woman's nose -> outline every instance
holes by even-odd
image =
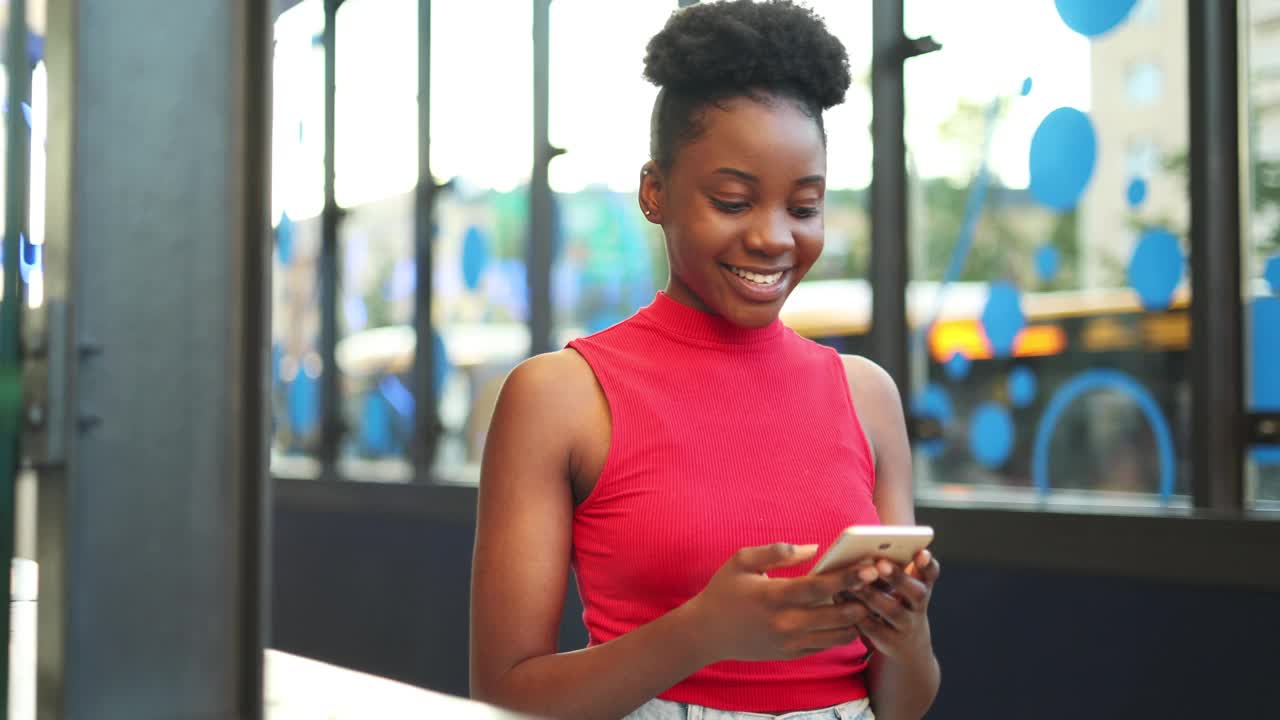
[[[788,214],[784,212],[757,213],[757,220],[753,223],[746,236],[745,244],[749,250],[766,256],[773,257],[784,254],[792,250],[795,244],[792,234]]]

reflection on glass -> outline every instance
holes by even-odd
[[[1126,16],[1090,11],[1064,17],[1054,3],[995,2],[981,15],[959,3],[914,0],[906,5],[908,35],[934,35],[944,50],[908,61],[906,72],[907,124],[913,217],[909,321],[913,329],[913,413],[942,422],[943,436],[918,445],[917,470],[924,494],[934,498],[1187,507],[1186,437],[1189,430],[1186,348],[1190,337],[1185,246],[1188,227],[1186,45],[1167,40],[1186,36],[1186,2],[1140,0]]]
[[[526,260],[532,127],[532,4],[515,2],[496,15],[488,4],[464,0],[436,0],[432,3],[431,150],[432,175],[450,186],[436,198],[433,254],[433,325],[437,334],[430,344],[436,358],[438,414],[444,429],[436,457],[436,476],[445,481],[476,481],[487,426],[503,379],[529,353]]]
[[[1280,113],[1280,3],[1275,0],[1254,0],[1244,4],[1240,19],[1245,40],[1242,109],[1247,124],[1244,196],[1247,202],[1243,226],[1245,236],[1244,263],[1245,299],[1244,318],[1246,333],[1245,360],[1249,373],[1246,379],[1245,407],[1248,412],[1280,413],[1280,375],[1274,370],[1280,357]],[[1246,501],[1253,509],[1280,510],[1280,445],[1256,446],[1249,449]]]

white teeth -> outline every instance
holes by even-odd
[[[744,270],[733,266],[729,266],[732,272],[737,275],[756,284],[763,285],[773,285],[781,279],[783,272],[778,272],[765,275]]]

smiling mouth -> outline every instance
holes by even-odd
[[[761,288],[769,288],[778,284],[786,273],[785,269],[767,273],[756,272],[730,265],[723,265],[731,272],[746,281]]]

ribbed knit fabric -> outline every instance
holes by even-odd
[[[820,544],[819,554],[850,524],[880,524],[872,499],[874,469],[870,451],[853,408],[841,360],[835,351],[802,338],[777,321],[761,329],[742,329],[717,316],[686,307],[660,292],[653,303],[618,325],[569,344],[591,365],[611,408],[612,438],[604,468],[592,494],[576,508],[573,525],[573,560],[591,644],[604,643],[652,621],[694,597],[738,548],[780,542]],[[866,696],[861,659],[867,652],[861,641],[797,660],[761,662],[726,661],[704,668],[659,696],[664,699],[738,711],[784,711],[826,707]],[[773,577],[797,576],[809,571],[812,563],[768,573]]]

